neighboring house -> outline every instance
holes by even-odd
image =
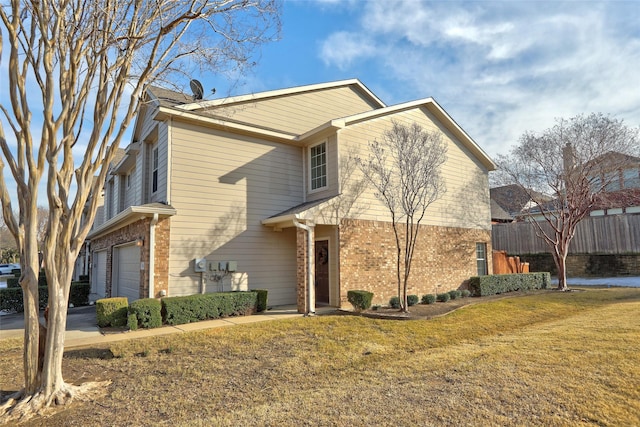
[[[506,220],[496,222],[504,222],[510,217],[513,219],[521,219],[521,215],[537,205],[532,196],[541,201],[549,201],[553,199],[541,193],[532,191],[531,194],[518,184],[504,185],[506,186],[495,187],[490,189],[490,196],[492,203],[492,218]]]
[[[121,159],[113,165],[104,191],[104,221],[89,234],[93,288],[106,296],[127,296],[131,300],[146,297],[175,296],[227,290],[268,289],[269,305],[296,304],[300,312],[314,311],[315,302],[338,307],[346,304],[347,290],[363,289],[375,292],[374,302],[384,304],[397,293],[395,267],[396,249],[388,211],[375,197],[373,190],[360,185],[364,180],[355,160],[368,157],[368,142],[380,139],[393,120],[406,123],[417,122],[428,130],[440,132],[449,149],[442,172],[446,182],[447,194],[430,206],[422,225],[408,293],[421,295],[458,288],[472,275],[491,273],[491,253],[488,172],[496,166],[482,150],[431,97],[388,107],[356,79],[291,88],[216,100],[194,102],[191,97],[150,86],[135,122],[132,140]]]
[[[609,152],[593,161],[603,165],[604,172],[599,176],[592,177],[593,185],[597,186],[604,182],[605,191],[599,197],[590,214],[592,216],[596,216],[630,214],[640,213],[640,158],[616,152]]]

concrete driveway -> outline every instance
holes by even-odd
[[[95,305],[88,306],[69,308],[68,311],[65,341],[85,338],[102,335],[97,325]],[[0,316],[0,339],[19,337],[23,337],[24,333],[24,313],[19,313]]]

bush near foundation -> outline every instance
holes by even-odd
[[[134,301],[129,305],[128,312],[128,319],[127,324],[130,330],[135,330],[141,327],[142,328],[156,328],[162,326],[161,301],[153,298],[147,298]]]
[[[450,299],[453,300],[460,298],[461,298],[462,294],[462,292],[458,290],[452,290],[448,292],[450,296]]]
[[[520,290],[543,289],[549,289],[551,282],[550,272],[544,272],[542,273],[532,273],[510,274],[479,276],[475,276],[470,278],[468,283],[472,296],[485,296]]]
[[[408,306],[412,306],[415,305],[419,302],[419,298],[418,295],[407,295],[407,302]]]
[[[347,298],[357,312],[363,311],[369,309],[374,295],[374,293],[363,290],[351,290],[347,292]]]
[[[256,292],[257,296],[256,308],[256,312],[264,312],[267,308],[268,294],[268,290],[260,289],[253,290],[253,292]]]
[[[99,327],[106,327],[110,326],[117,327],[122,327],[128,324],[128,299],[125,297],[116,297],[112,298],[107,298],[96,300],[96,310],[97,322]]]
[[[448,293],[441,293],[436,295],[438,296],[436,297],[437,301],[442,302],[448,302],[450,299],[450,294]]]
[[[421,300],[422,304],[432,304],[436,302],[436,295],[434,294],[424,294]]]
[[[164,323],[171,325],[184,324],[204,320],[239,315],[244,315],[249,314],[255,309],[257,302],[257,293],[254,291],[246,292],[228,292],[192,295],[190,296],[168,297],[162,299],[162,314]]]

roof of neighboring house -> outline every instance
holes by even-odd
[[[495,200],[491,199],[490,201],[491,213],[491,217],[492,221],[497,221],[501,222],[508,221],[513,221],[514,217],[504,210]]]
[[[496,202],[501,208],[511,215],[516,215],[529,207],[532,200],[528,192],[521,186],[517,184],[512,184],[490,189],[490,196],[491,200]],[[531,191],[539,200],[551,200],[552,198],[541,193]]]
[[[614,169],[627,167],[633,165],[640,165],[640,157],[638,157],[614,151],[610,151],[597,157],[589,162],[589,163],[602,166],[605,169]]]
[[[172,107],[189,103],[193,103],[193,97],[187,95],[183,93],[178,92],[164,88],[150,85],[147,92],[152,94],[153,98],[155,98],[159,102],[161,106],[168,107]]]

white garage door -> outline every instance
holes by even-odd
[[[107,263],[107,251],[105,250],[103,251],[99,251],[94,253],[93,271],[92,286],[92,292],[96,294],[101,298],[105,297],[106,289],[106,275],[107,271],[106,267]]]
[[[113,250],[117,253],[115,257],[117,261],[114,266],[114,282],[115,296],[121,296],[128,297],[128,301],[131,302],[140,298],[140,247],[133,245],[128,245],[115,248]]]

